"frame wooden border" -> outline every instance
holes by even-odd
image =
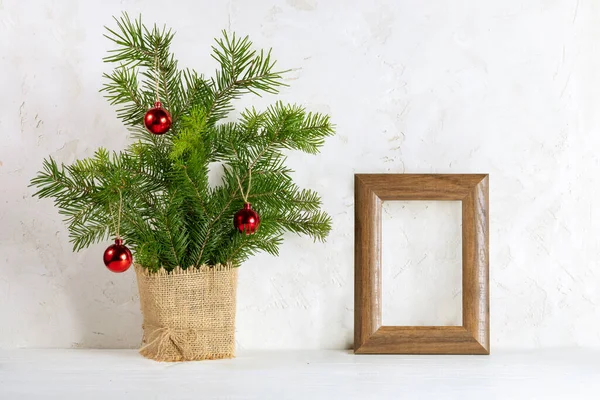
[[[355,354],[489,354],[490,349],[489,330],[489,245],[488,174],[355,174],[355,309],[354,350]],[[462,204],[462,326],[382,326],[381,237],[381,214],[382,202],[387,200],[460,200]]]

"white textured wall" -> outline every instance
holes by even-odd
[[[105,66],[100,62],[108,46],[101,27],[122,10],[144,14],[145,20],[166,23],[178,31],[174,45],[182,64],[210,73],[214,66],[208,55],[210,42],[223,27],[250,35],[259,46],[273,46],[282,68],[301,68],[291,73],[280,97],[332,115],[339,134],[328,141],[320,156],[292,155],[289,161],[300,184],[321,191],[325,207],[334,217],[334,230],[325,245],[289,235],[279,258],[259,255],[241,268],[237,328],[240,348],[345,348],[351,345],[353,324],[353,172],[490,173],[491,313],[493,348],[585,345],[600,346],[600,217],[596,202],[600,186],[598,150],[600,146],[600,2],[592,0],[428,0],[326,1],[306,0],[270,1],[85,1],[67,0],[52,2],[4,0],[0,2],[0,129],[2,141],[0,153],[0,347],[134,347],[140,342],[140,319],[133,271],[121,276],[106,272],[100,257],[108,242],[72,255],[65,228],[51,202],[32,199],[28,182],[48,153],[66,163],[91,154],[99,145],[119,150],[126,141],[126,132],[98,91]],[[410,311],[414,321],[454,319],[456,309],[439,310],[431,304],[442,304],[456,294],[455,241],[450,227],[422,229],[423,218],[409,219],[405,215],[422,214],[429,221],[453,221],[452,209],[432,205],[424,215],[414,205],[408,214],[392,206],[386,214],[386,228],[401,241],[403,231],[412,232],[406,245],[390,248],[385,269],[393,277],[407,263],[409,268],[398,276],[404,283],[401,290],[386,282],[386,318],[397,306],[388,302],[423,298],[419,291],[429,291],[431,302],[417,301],[399,308]],[[419,261],[425,256],[441,262],[420,270]],[[426,271],[437,284],[431,287],[420,286]],[[260,108],[274,98],[252,100]],[[403,228],[389,230],[392,219]]]

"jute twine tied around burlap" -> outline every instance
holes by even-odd
[[[155,361],[181,361],[230,358],[234,357],[235,345],[234,333],[235,327],[237,269],[227,265],[205,266],[184,270],[178,267],[170,272],[161,268],[158,272],[150,272],[136,263],[135,268],[137,277],[143,321],[143,339],[140,354]]]

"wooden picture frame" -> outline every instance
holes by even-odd
[[[355,174],[355,308],[354,353],[359,354],[489,354],[490,349],[489,328],[489,246],[488,174]],[[455,200],[462,201],[462,326],[382,326],[382,281],[381,248],[382,202],[391,200]]]

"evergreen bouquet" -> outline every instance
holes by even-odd
[[[117,115],[128,128],[134,140],[125,150],[113,153],[101,148],[91,157],[64,166],[49,158],[43,161],[43,168],[31,182],[40,198],[53,198],[68,227],[75,252],[114,236],[117,242],[104,253],[105,265],[114,272],[126,271],[134,259],[144,320],[143,354],[151,358],[168,361],[232,357],[234,345],[235,294],[238,266],[255,253],[263,250],[276,256],[285,231],[308,235],[323,242],[331,228],[331,219],[321,208],[321,200],[316,192],[298,187],[292,180],[284,152],[295,149],[315,155],[328,136],[334,133],[328,116],[306,111],[302,106],[277,103],[264,111],[246,108],[235,122],[225,120],[234,110],[232,102],[245,94],[278,93],[285,71],[276,70],[270,51],[254,50],[248,37],[240,38],[225,32],[212,48],[212,56],[220,65],[214,77],[208,78],[190,69],[180,69],[170,49],[174,34],[170,29],[148,26],[124,13],[105,34],[116,46],[104,60],[115,65],[113,72],[105,75],[102,91],[110,103],[117,106]],[[209,166],[221,164],[223,170],[221,183],[214,188],[208,183]]]

